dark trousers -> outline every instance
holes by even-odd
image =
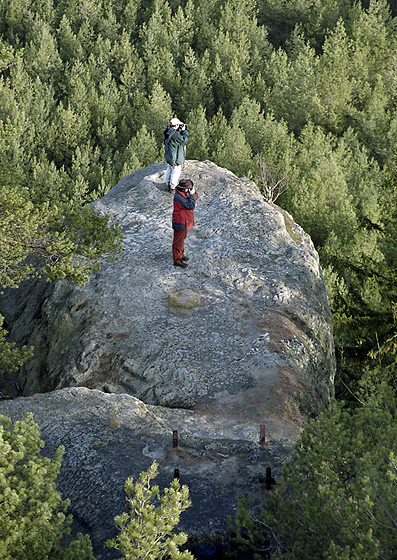
[[[184,242],[186,238],[187,234],[187,228],[182,230],[174,230],[173,244],[172,246],[173,256],[173,260],[176,264],[184,255]]]

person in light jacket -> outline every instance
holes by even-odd
[[[180,177],[183,164],[185,160],[185,147],[189,139],[189,134],[186,128],[186,124],[182,123],[178,118],[173,118],[167,127],[164,131],[164,153],[167,164],[166,177],[166,182],[169,192],[174,193]]]
[[[172,227],[174,231],[173,243],[172,247],[174,266],[183,268],[187,268],[189,257],[184,255],[184,244],[187,234],[188,229],[194,225],[194,210],[198,197],[193,182],[189,179],[181,179],[177,185],[174,197],[172,220]]]

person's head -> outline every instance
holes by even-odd
[[[189,179],[181,179],[178,184],[177,187],[177,189],[182,191],[185,192],[190,191],[194,186],[194,182]]]
[[[183,125],[183,123],[177,118],[172,118],[170,121],[170,126],[176,130],[178,127]]]

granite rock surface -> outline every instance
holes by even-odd
[[[54,285],[28,283],[4,296],[0,305],[14,340],[35,346],[35,355],[20,374],[19,381],[25,395],[73,386],[83,386],[113,393],[129,393],[148,404],[195,410],[202,424],[218,422],[221,429],[249,439],[260,423],[267,423],[275,436],[296,435],[308,414],[315,413],[327,405],[332,389],[334,362],[332,319],[318,256],[308,235],[282,210],[265,202],[255,184],[209,162],[187,161],[182,175],[193,180],[199,196],[195,213],[196,222],[186,239],[186,253],[191,257],[186,270],[173,267],[171,249],[173,232],[171,227],[172,197],[165,189],[165,164],[157,163],[127,176],[95,205],[98,212],[110,215],[113,221],[118,221],[124,236],[124,250],[118,263],[106,263],[83,289],[60,282]]]
[[[255,184],[207,161],[186,161],[182,176],[193,180],[198,192],[194,227],[189,231],[185,246],[190,259],[186,270],[172,266],[172,197],[165,188],[165,163],[153,164],[122,179],[106,196],[94,204],[97,211],[118,222],[125,238],[119,262],[105,263],[83,288],[64,283],[26,282],[17,290],[9,290],[0,297],[0,308],[14,342],[33,345],[36,352],[17,377],[24,397],[0,401],[0,413],[19,419],[32,410],[50,455],[60,443],[66,447],[59,485],[64,496],[70,499],[76,527],[90,532],[98,559],[113,559],[112,552],[103,548],[103,542],[114,534],[113,516],[125,509],[124,482],[128,476],[136,476],[156,459],[160,465],[159,483],[167,486],[177,468],[190,489],[193,505],[184,515],[181,528],[193,535],[214,535],[227,530],[226,515],[233,515],[237,497],[244,494],[258,495],[267,465],[277,476],[308,418],[326,407],[332,394],[335,365],[331,316],[324,281],[317,254],[310,238],[283,209],[266,203]],[[178,449],[172,448],[172,433],[177,429],[180,439]],[[259,445],[261,427],[266,432],[266,444]]]

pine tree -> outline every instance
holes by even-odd
[[[196,9],[194,18],[197,30],[194,48],[195,46],[195,51],[200,55],[210,48],[214,35],[217,33],[217,23],[219,19],[219,12],[221,3],[217,0],[200,0],[200,2],[196,2]]]
[[[77,147],[85,143],[89,140],[89,135],[90,125],[87,112],[83,110],[77,113],[71,106],[65,108],[62,102],[55,109],[53,118],[51,124],[51,130],[47,132],[49,139],[49,146],[52,138],[52,156],[55,162],[59,167],[63,166],[69,169],[74,152]]]
[[[342,242],[346,242],[351,237],[351,233],[357,229],[358,225],[354,199],[346,181],[344,155],[335,150],[335,138],[331,135],[325,135],[321,129],[308,125],[300,135],[298,152],[296,161],[299,177],[295,177],[287,194],[288,206],[294,217],[305,229],[311,236],[318,250],[325,243],[330,233],[334,232]]]
[[[182,552],[178,548],[186,543],[188,536],[184,533],[173,533],[174,528],[179,522],[181,513],[191,505],[189,498],[189,491],[187,486],[180,486],[179,480],[174,479],[161,496],[159,485],[152,485],[152,481],[158,474],[158,467],[155,461],[147,471],[141,473],[138,481],[134,482],[132,477],[125,482],[125,489],[130,509],[130,513],[124,513],[114,518],[120,532],[116,538],[107,541],[106,546],[118,549],[126,560],[142,560],[146,558],[157,560],[168,558],[172,560],[193,560],[193,556],[188,551]]]
[[[23,363],[33,355],[33,349],[29,348],[25,345],[19,348],[13,343],[7,342],[7,330],[3,328],[4,317],[0,314],[0,376],[7,373],[16,373]]]
[[[207,108],[207,114],[212,114],[213,104],[209,66],[210,68],[209,55],[207,50],[199,60],[192,48],[189,48],[182,63],[181,72],[181,87],[175,100],[175,106],[178,114],[185,114],[192,109],[197,109],[200,105]]]
[[[234,0],[229,0],[221,6],[218,31],[213,35],[210,55],[215,62],[213,85],[218,102],[226,115],[230,116],[232,110],[240,104],[243,98],[248,92],[252,82],[251,71],[251,64],[253,60],[251,56],[251,50],[255,44],[255,54],[259,55],[258,45],[263,44],[264,36],[258,28],[255,13],[256,4],[251,0],[238,1]]]
[[[189,142],[187,146],[187,154],[188,159],[196,159],[202,161],[207,160],[209,156],[208,140],[209,132],[209,125],[206,118],[206,112],[203,106],[199,105],[196,109],[191,111],[188,116],[187,121],[189,133]]]
[[[12,42],[24,39],[26,31],[29,27],[32,17],[30,10],[30,0],[8,0],[2,7],[2,17],[0,21],[0,27],[1,33],[5,35],[6,38]]]
[[[348,37],[343,22],[339,21],[333,31],[328,34],[323,46],[323,52],[319,59],[317,71],[318,77],[318,93],[320,97],[318,123],[327,130],[339,134],[346,130],[356,112],[352,106],[354,82],[351,72],[351,56],[352,46],[351,41]]]
[[[62,66],[62,62],[58,52],[57,43],[50,25],[49,25],[37,17],[32,23],[31,29],[29,29],[24,55],[26,69],[32,76],[37,76],[43,81],[48,81],[59,78],[59,74]]]
[[[59,19],[64,15],[67,17],[71,25],[73,32],[77,33],[80,29],[85,36],[89,28],[94,30],[98,24],[99,20],[103,17],[103,10],[102,12],[103,3],[96,0],[79,0],[75,1],[71,0],[58,0],[56,4]]]
[[[58,51],[61,59],[65,64],[67,61],[70,65],[74,59],[80,60],[83,56],[83,49],[76,35],[73,31],[70,23],[67,17],[63,14],[57,30]]]
[[[266,70],[266,78],[270,84],[266,102],[267,110],[274,113],[275,118],[279,120],[283,119],[287,122],[291,131],[299,134],[308,122],[316,121],[320,103],[317,90],[316,79],[316,70],[318,59],[314,50],[308,43],[297,26],[289,42],[288,54],[282,50],[275,51],[269,59]]]
[[[125,176],[139,169],[147,166],[163,159],[163,150],[159,150],[153,133],[149,133],[145,125],[142,125],[141,129],[137,131],[137,134],[130,141],[123,154],[119,156],[118,166],[119,168],[121,163],[123,166],[119,175],[120,180]]]
[[[21,187],[17,175],[13,175],[0,165],[0,272],[0,283],[2,287],[10,286],[15,287],[23,280],[33,275],[44,274],[53,279],[66,279],[80,283],[88,281],[90,273],[98,268],[100,258],[110,254],[120,248],[121,236],[116,226],[107,227],[108,218],[99,216],[88,207],[82,209],[75,203],[48,200],[44,202],[38,195],[34,201],[26,187]],[[42,188],[42,180],[39,183]]]
[[[111,74],[110,70],[107,71],[99,85],[99,93],[96,106],[92,108],[92,116],[95,120],[97,125],[97,132],[98,142],[104,153],[108,148],[110,156],[112,150],[117,146],[117,131],[119,115],[119,108],[121,104],[121,100],[115,80]]]
[[[311,422],[305,429],[295,448],[295,452],[291,459],[284,467],[282,476],[273,492],[268,494],[263,510],[259,515],[254,515],[248,507],[240,507],[235,524],[239,529],[238,533],[239,539],[248,549],[255,551],[267,544],[266,548],[273,551],[272,558],[282,558],[286,560],[360,560],[367,558],[373,560],[392,560],[395,556],[397,509],[397,447],[396,396],[394,387],[388,383],[383,374],[383,381],[378,383],[368,377],[357,396],[360,401],[353,410],[344,408],[343,404],[333,404],[332,409]],[[264,556],[253,556],[258,559]]]
[[[212,159],[218,165],[222,167],[227,167],[235,174],[240,177],[244,176],[248,177],[252,177],[253,167],[252,154],[251,149],[247,141],[243,130],[239,126],[228,127],[226,129],[224,134],[218,142],[216,150],[212,155]]]
[[[99,35],[116,43],[119,39],[120,33],[120,24],[116,15],[117,8],[117,4],[112,5],[112,2],[107,2],[103,4],[103,14],[98,23],[97,31]]]
[[[390,143],[384,140],[388,136],[391,126],[391,117],[393,113],[392,107],[393,101],[387,90],[385,83],[380,76],[378,83],[374,86],[366,104],[365,110],[359,113],[356,118],[357,126],[357,136],[366,147],[369,153],[373,157],[382,165],[387,161],[390,153]]]
[[[276,0],[266,0],[259,4],[258,21],[269,30],[269,37],[271,42],[276,48],[280,47],[284,47],[296,25],[299,23],[307,39],[312,47],[319,53],[325,37],[329,31],[333,30],[340,19],[347,21],[351,8],[351,3],[347,0],[339,0],[335,2],[331,0],[290,0],[286,3],[281,3]]]
[[[356,98],[358,102],[363,102],[368,91],[368,86],[372,86],[376,84],[379,74],[383,74],[390,63],[390,47],[395,48],[394,33],[394,25],[390,20],[390,9],[386,0],[370,0],[368,10],[358,10],[356,19],[352,25],[353,56],[352,65],[352,69],[356,82]]]
[[[194,21],[195,9],[193,0],[187,0],[184,6],[180,4],[171,18],[171,26],[172,32],[171,41],[169,47],[170,48],[177,67],[179,68],[187,53],[191,50],[194,43],[195,35],[195,25]]]
[[[149,132],[153,133],[156,139],[158,146],[162,146],[164,139],[164,131],[170,119],[175,116],[172,110],[172,101],[171,97],[157,81],[153,87],[151,94],[145,108],[145,116],[143,122],[139,123],[140,127],[144,122]],[[179,120],[184,120],[184,115],[179,115]]]
[[[159,0],[154,0],[152,14],[148,22],[142,25],[140,35],[140,41],[142,48],[140,54],[145,63],[147,74],[147,88],[150,92],[157,82],[168,92],[174,97],[179,89],[180,84],[179,77],[179,72],[172,49],[172,45],[174,41],[173,35],[178,33],[178,29],[174,30],[171,21],[171,11],[167,2],[163,2]]]
[[[94,191],[97,189],[100,182],[101,170],[101,164],[100,151],[98,147],[93,147],[89,141],[76,147],[72,157],[71,165],[68,174],[70,178],[69,186],[70,200],[75,200],[80,204],[87,200],[95,199]]]
[[[62,446],[57,449],[53,459],[41,455],[40,451],[44,445],[39,433],[37,425],[32,420],[33,415],[29,413],[23,421],[18,421],[11,425],[11,419],[0,415],[0,557],[4,560],[30,560],[35,557],[44,560],[94,560],[90,538],[80,534],[65,548],[61,547],[61,540],[70,533],[71,516],[67,516],[66,512],[69,502],[62,499],[56,488],[55,482],[59,472],[64,450]]]
[[[227,133],[228,127],[228,123],[226,118],[221,107],[220,107],[217,112],[212,118],[209,123],[209,132],[208,136],[209,146],[208,144],[209,153],[211,154],[215,153],[218,147],[218,144],[223,136]]]
[[[125,5],[121,19],[125,23],[125,28],[129,30],[134,38],[137,38],[138,22],[138,17],[139,11],[141,7],[141,0],[126,0]]]

